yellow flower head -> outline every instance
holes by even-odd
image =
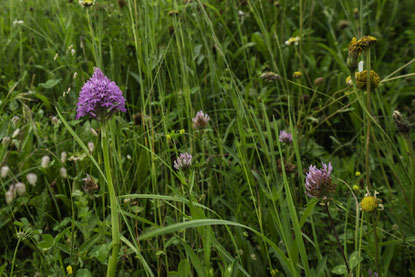
[[[357,176],[358,178],[361,174],[361,172],[357,171],[355,173],[356,178]]]
[[[354,185],[353,188],[353,190],[357,195],[360,191],[360,189],[358,185]]]
[[[368,49],[373,45],[375,44],[377,40],[372,36],[365,36],[358,40],[354,37],[353,38],[349,44],[348,49],[349,57],[350,55],[357,56],[361,55],[362,52]]]
[[[288,46],[293,44],[298,45],[298,44],[301,39],[299,36],[295,36],[297,37],[291,37],[286,41],[285,42],[286,46],[287,44]]]
[[[84,7],[88,7],[86,8],[93,6],[95,4],[95,0],[79,0],[79,4]]]
[[[302,77],[302,73],[299,71],[295,72],[294,71],[293,76],[294,78],[298,78]]]
[[[358,62],[358,58],[362,53],[363,51],[368,50],[371,46],[375,44],[377,40],[374,37],[370,36],[365,36],[358,40],[354,37],[353,38],[349,44],[348,49],[347,65],[350,70],[352,71],[356,69]]]
[[[185,129],[181,129],[179,132],[180,135],[183,135],[185,133]]]
[[[373,196],[365,196],[362,200],[360,204],[363,211],[368,212],[373,212],[378,206],[378,200]]]
[[[171,135],[169,134],[166,135],[167,140],[171,140]]]
[[[355,72],[355,76],[357,88],[361,90],[366,90],[367,88],[367,70],[364,70],[360,72]],[[375,71],[371,70],[370,73],[370,89],[371,91],[375,90],[378,86],[380,82],[380,78],[378,74]],[[350,76],[349,75],[346,79],[346,84],[350,86],[352,86],[352,81]]]
[[[70,265],[66,267],[67,273],[71,275],[73,273],[72,266]]]

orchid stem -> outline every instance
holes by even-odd
[[[107,277],[114,277],[116,269],[119,249],[120,247],[120,230],[119,226],[118,205],[112,180],[109,152],[107,130],[107,120],[102,124],[101,139],[101,144],[103,151],[105,169],[108,187],[109,196],[110,200],[111,220],[112,234],[112,252],[111,256],[109,260],[107,271]]]

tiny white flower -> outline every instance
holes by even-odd
[[[91,133],[95,136],[98,136],[97,132],[92,128],[90,128]]]
[[[24,195],[22,194],[26,193],[26,188],[24,183],[20,182],[19,182],[15,184],[15,189],[18,195]]]
[[[13,192],[9,190],[10,191],[8,191],[5,193],[6,203],[9,204],[14,200]]]
[[[49,165],[50,161],[50,157],[46,155],[42,157],[41,162],[41,167],[43,168],[47,168]]]
[[[77,74],[79,73],[75,72],[74,72],[73,77],[74,81],[77,77]]]
[[[13,140],[14,138],[15,140],[16,136],[17,138],[20,133],[20,128],[17,128],[14,132],[12,136]]]
[[[2,172],[0,174],[2,178],[4,178],[9,174],[10,170],[11,169],[7,166],[3,166],[0,171]]]
[[[56,61],[59,55],[57,54],[59,53],[56,53],[53,59]]]
[[[38,180],[38,178],[36,174],[32,173],[28,173],[26,176],[26,178],[29,184],[33,186],[36,186],[36,184]]]
[[[67,156],[67,152],[63,151],[61,154],[61,162],[64,163],[66,162]]]
[[[24,21],[22,20],[14,20],[13,22],[13,26],[19,25],[23,25],[24,23]]]
[[[9,145],[11,141],[10,137],[6,136],[4,138],[3,136],[2,144],[5,146]]]
[[[62,167],[61,169],[60,167],[60,176],[63,178],[67,178],[67,172],[66,168]]]
[[[94,143],[92,142],[88,142],[88,148],[91,154],[94,150]]]
[[[71,49],[71,55],[74,56],[76,52],[76,50],[75,49]]]
[[[20,120],[19,116],[15,115],[16,116],[13,116],[11,120],[14,126],[16,126],[16,125]]]

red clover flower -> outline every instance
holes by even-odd
[[[188,153],[181,153],[179,157],[174,162],[174,167],[178,170],[182,170],[184,171],[190,168],[192,163],[192,155],[191,155]]]
[[[292,143],[293,139],[292,138],[292,134],[289,132],[284,131],[286,130],[282,130],[281,132],[280,130],[279,137],[279,141],[283,143]]]
[[[310,197],[316,197],[321,198],[326,201],[330,194],[335,191],[336,185],[332,183],[330,175],[332,171],[332,166],[329,162],[328,166],[322,162],[323,168],[321,169],[316,168],[316,166],[312,165],[309,167],[309,171],[306,175],[306,182],[305,186],[306,190],[306,194]]]
[[[201,109],[192,120],[193,122],[193,127],[196,129],[203,128],[207,127],[208,122],[210,119],[210,117],[205,113],[204,113]]]

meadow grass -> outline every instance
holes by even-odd
[[[338,1],[320,0],[255,1],[251,0],[174,0],[170,1],[98,0],[89,8],[82,7],[77,0],[5,0],[0,2],[0,186],[0,239],[3,252],[0,257],[0,276],[105,276],[115,270],[115,276],[334,276],[413,276],[415,272],[415,159],[413,147],[415,114],[415,3],[407,0]],[[93,73],[95,66],[119,86],[126,101],[126,113],[118,112],[104,123],[87,116],[75,119],[80,89]],[[359,39],[366,35],[374,36],[377,42],[358,56],[356,62],[363,61],[363,69],[373,78],[371,69],[381,77],[375,89],[369,76],[362,82],[348,62],[348,47],[353,37]],[[329,182],[336,190],[318,197],[309,197],[305,184],[310,182],[310,164],[320,168],[323,162],[333,166]],[[174,165],[181,153],[192,154],[191,167],[181,169]],[[200,110],[211,117],[206,126],[195,128],[193,119]],[[281,130],[292,135],[284,141]],[[19,182],[24,183],[26,191],[21,192]],[[112,250],[114,262],[109,266]]]

